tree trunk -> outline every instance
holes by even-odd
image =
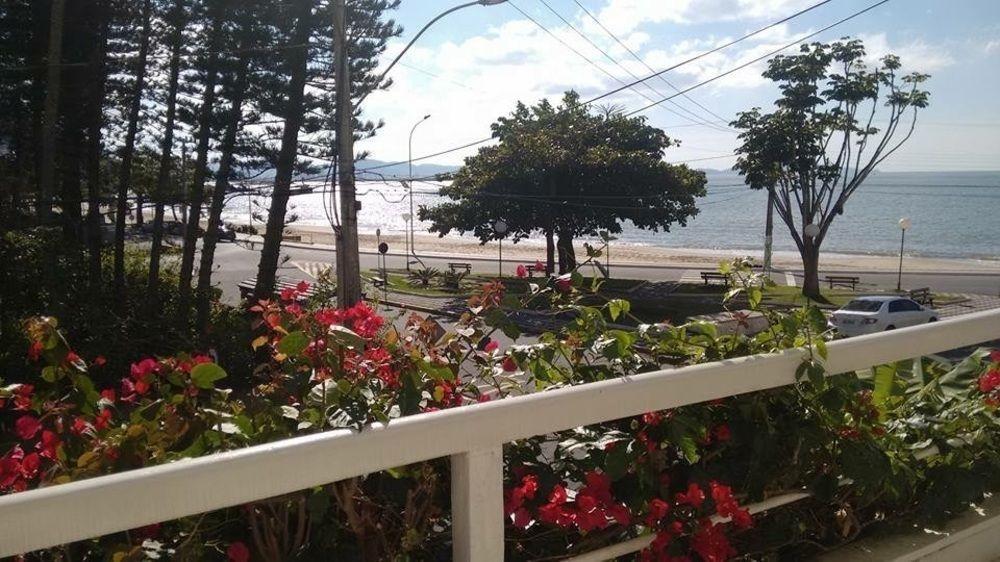
[[[288,66],[291,72],[287,94],[282,140],[276,165],[275,180],[258,269],[255,297],[259,299],[269,299],[273,294],[286,213],[298,144],[298,134],[304,119],[304,89],[307,71],[307,53],[305,48],[289,48],[288,53]],[[295,29],[290,43],[300,45],[308,42],[311,30],[311,0],[297,0]]]
[[[169,66],[169,78],[166,105],[166,118],[163,137],[160,148],[160,158],[155,195],[155,205],[152,238],[152,246],[150,254],[147,300],[151,305],[155,305],[159,288],[164,216],[164,201],[169,183],[172,158],[172,151],[180,61],[181,42],[184,25],[184,0],[176,0],[174,7],[173,27],[170,40],[171,56]]]
[[[247,61],[244,57],[239,63],[238,72],[233,88],[233,95],[228,120],[221,147],[221,155],[209,211],[208,222],[203,240],[196,295],[196,324],[198,331],[204,333],[208,323],[210,304],[210,292],[215,250],[221,225],[221,216],[231,173],[236,139],[242,119],[242,108],[247,80]]]
[[[221,14],[217,13],[213,19],[208,58],[205,70],[205,85],[202,96],[202,104],[198,118],[198,141],[193,179],[188,197],[184,242],[181,263],[178,302],[178,320],[182,327],[186,327],[190,314],[191,286],[200,221],[201,211],[205,196],[205,180],[207,169],[209,145],[215,98],[215,88],[218,74],[217,63],[217,53],[222,30]]]
[[[346,0],[337,0],[334,9],[334,44],[336,88],[338,165],[338,175],[340,191],[341,226],[337,234],[339,266],[337,272],[337,282],[338,306],[343,309],[349,308],[361,300],[361,286],[354,169],[353,128],[353,113],[351,99],[351,79],[350,56],[348,49]],[[411,253],[413,248],[413,237],[411,236]]]
[[[90,85],[90,101],[88,111],[88,143],[87,166],[88,203],[87,220],[87,239],[89,254],[89,277],[92,293],[98,294],[102,288],[102,269],[101,265],[102,237],[100,219],[101,181],[100,173],[102,150],[103,101],[105,85],[105,72],[104,59],[108,36],[107,31],[105,13],[106,6],[104,0],[96,0],[93,5],[98,14],[99,28],[96,33],[96,45],[92,56],[94,73],[93,81]]]
[[[81,107],[76,96],[71,96],[64,100],[63,107],[65,113],[63,120],[61,150],[62,155],[59,168],[61,178],[60,201],[59,205],[62,211],[62,220],[63,236],[67,244],[76,245],[80,238],[82,194],[80,167],[84,138],[79,116]]]
[[[555,270],[555,260],[556,252],[554,234],[551,228],[545,230],[546,244],[546,275],[551,275]]]
[[[577,266],[575,252],[573,245],[573,236],[569,231],[560,229],[558,233],[557,247],[559,258],[559,273],[562,274],[568,273],[574,270]]]
[[[125,141],[121,156],[121,166],[117,191],[116,212],[116,223],[114,247],[114,280],[113,290],[116,297],[115,302],[124,305],[125,277],[124,270],[125,236],[128,205],[127,201],[131,178],[133,158],[146,76],[151,18],[151,0],[144,0],[142,11],[143,24],[140,34],[140,42],[135,71],[135,84],[130,103]],[[136,216],[136,223],[142,225],[141,213]]]
[[[821,298],[819,282],[819,247],[813,244],[813,240],[805,239],[803,245],[799,248],[803,264],[804,278],[802,290],[802,294],[814,300],[818,300]]]
[[[47,65],[47,74],[42,126],[40,173],[39,191],[37,197],[37,211],[39,219],[46,221],[51,215],[55,168],[56,124],[58,113],[60,92],[63,28],[65,9],[65,0],[52,0],[51,8]]]
[[[141,227],[144,223],[144,215],[145,197],[137,194],[136,196],[135,217],[135,221],[136,225]]]

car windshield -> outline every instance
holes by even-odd
[[[882,301],[862,300],[852,300],[842,309],[846,311],[869,312],[877,312],[882,306]]]

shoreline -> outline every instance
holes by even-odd
[[[611,263],[621,266],[699,267],[716,266],[721,261],[748,255],[762,261],[762,249],[755,251],[673,248],[612,242],[610,248]],[[496,241],[481,245],[478,240],[470,236],[449,235],[442,238],[434,234],[415,233],[415,246],[417,255],[425,255],[495,259],[499,249]],[[904,254],[904,270],[915,271],[993,274],[1000,275],[1000,259],[948,258],[913,256]],[[846,253],[821,253],[821,270],[851,270],[894,273],[899,265],[899,256]],[[530,263],[545,256],[544,240],[532,240],[503,244],[503,260]],[[293,225],[286,227],[286,235],[300,236],[304,244],[333,245],[334,239],[329,227],[313,225]],[[359,247],[365,251],[376,251],[379,240],[389,243],[391,254],[405,253],[405,236],[401,234],[383,235],[380,239],[370,233],[359,233]],[[798,270],[802,266],[797,252],[775,251],[772,257],[774,268]],[[575,244],[578,256],[586,256],[582,241]]]

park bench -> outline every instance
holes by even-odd
[[[923,305],[933,306],[933,296],[929,288],[930,287],[908,290],[909,297],[916,302]]]
[[[545,276],[548,272],[547,267],[543,265],[543,267],[539,268],[534,264],[529,264],[525,266],[528,273],[529,278],[533,277],[534,273],[539,273]],[[542,262],[536,262],[539,263],[544,263]]]
[[[246,300],[252,297],[254,292],[257,280],[256,275],[239,283],[238,286],[242,299]],[[296,288],[298,281],[285,280],[280,278],[275,280],[275,288],[274,292],[276,295],[286,288]],[[315,296],[315,285],[312,283],[306,292],[300,294],[298,301],[304,301]]]
[[[459,269],[460,270],[464,270],[465,274],[471,274],[472,267],[471,263],[463,262],[449,262],[448,265],[449,270],[453,273],[457,273]]]
[[[706,286],[710,284],[710,282],[721,282],[728,287],[729,283],[729,279],[728,276],[714,271],[701,271],[700,275],[704,282]]]
[[[836,286],[847,287],[849,286],[852,290],[856,290],[857,285],[860,280],[858,276],[846,276],[828,275],[823,280],[829,284],[829,288],[832,289]]]

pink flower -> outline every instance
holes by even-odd
[[[24,415],[17,420],[15,424],[15,430],[19,437],[24,440],[32,439],[38,432],[41,428],[41,424],[38,419],[30,415]]]
[[[101,355],[99,355],[95,357],[93,361],[93,365],[97,367],[101,367],[105,365],[107,361],[105,357]]]
[[[540,260],[536,260],[535,265],[534,263],[535,271],[540,272],[547,272],[547,268],[545,264],[543,264]]]
[[[562,293],[568,293],[572,288],[572,282],[571,277],[568,273],[567,275],[563,275],[557,278],[555,284],[558,291]]]
[[[507,356],[504,360],[502,364],[503,370],[509,372],[513,372],[518,370],[518,366],[514,359],[510,356]]]
[[[980,392],[987,393],[991,392],[1000,385],[1000,370],[990,370],[979,378],[978,384]]]
[[[300,293],[306,293],[310,287],[310,283],[302,279],[296,286],[296,291]]]
[[[687,504],[699,509],[706,498],[704,491],[695,483],[690,483],[686,492],[677,493],[675,499],[678,504]]]
[[[281,300],[286,301],[290,301],[296,298],[296,292],[294,288],[289,287],[281,290],[280,295]]]
[[[227,558],[228,562],[248,562],[250,559],[250,553],[248,547],[242,542],[236,541],[238,542],[231,543],[227,549]]]
[[[499,348],[499,343],[495,340],[490,339],[483,349],[487,354],[491,354]]]
[[[516,276],[519,278],[523,278],[527,277],[527,270],[525,266],[523,265],[518,265],[516,269]]]

